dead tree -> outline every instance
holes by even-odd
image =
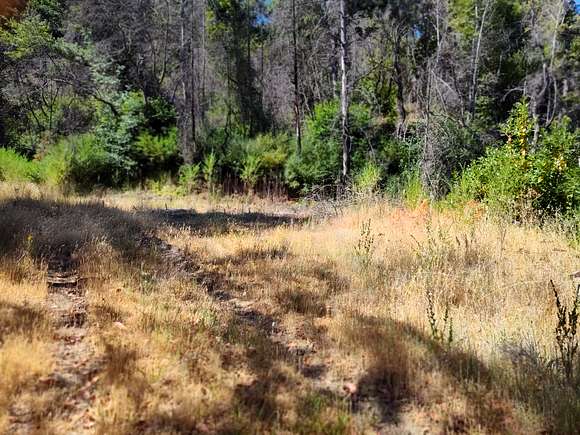
[[[341,183],[345,185],[350,169],[350,161],[351,141],[349,131],[349,105],[348,82],[348,49],[347,30],[348,22],[346,0],[339,0],[340,4],[340,14],[339,18],[340,36],[340,59],[341,81],[341,92],[340,96],[341,104],[341,126],[342,148],[342,162]]]

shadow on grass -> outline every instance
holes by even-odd
[[[490,366],[482,361],[473,353],[454,346],[443,344],[421,330],[407,323],[394,320],[381,320],[355,313],[342,332],[351,347],[363,350],[369,355],[369,367],[366,375],[359,380],[357,387],[361,398],[369,398],[377,404],[380,410],[382,423],[398,423],[401,409],[405,403],[412,402],[421,404],[424,400],[424,391],[413,382],[419,371],[428,376],[432,373],[442,373],[453,381],[452,386],[467,400],[467,414],[446,415],[444,432],[458,432],[483,431],[487,433],[508,433],[521,430],[517,422],[517,408],[529,410],[545,419],[547,426],[545,430],[549,433],[576,433],[580,419],[580,389],[572,385],[563,386],[560,378],[543,363],[525,364],[516,361],[511,367],[504,365]]]
[[[130,212],[106,206],[101,202],[72,202],[25,198],[0,201],[0,257],[19,255],[21,250],[25,249],[37,259],[70,258],[75,251],[96,240],[106,241],[127,260],[131,260],[142,254],[141,243],[157,229],[162,226],[177,228],[187,228],[198,234],[208,236],[235,231],[260,230],[300,222],[302,220],[287,216],[280,216],[257,213],[228,213],[216,212],[200,213],[182,210],[175,211],[155,210]]]
[[[33,335],[41,328],[48,324],[46,313],[42,308],[26,304],[20,305],[0,301],[0,346],[4,341],[4,337],[15,333]]]
[[[234,387],[233,397],[229,406],[234,417],[228,416],[226,425],[215,430],[220,433],[258,432],[270,430],[274,427],[284,427],[281,417],[284,413],[284,400],[292,400],[300,413],[298,425],[290,429],[305,433],[320,433],[333,426],[335,434],[346,432],[347,424],[340,417],[344,416],[349,406],[345,397],[330,390],[305,383],[304,379],[318,380],[329,368],[322,364],[310,365],[304,363],[304,356],[312,350],[302,347],[278,327],[279,319],[275,315],[241,303],[238,297],[249,293],[252,299],[252,290],[270,284],[275,275],[281,279],[276,299],[283,310],[300,313],[309,317],[317,317],[324,314],[326,301],[317,295],[299,297],[305,290],[298,285],[289,273],[287,260],[293,258],[285,247],[255,247],[240,250],[232,255],[210,261],[196,261],[194,252],[192,262],[195,266],[194,279],[208,294],[221,303],[226,303],[234,314],[222,337],[223,342],[242,346],[243,353],[236,362],[243,365],[253,376],[252,382],[239,384]],[[297,272],[312,280],[318,280],[322,287],[327,287],[327,296],[342,289],[345,284],[332,270],[316,262]],[[321,421],[319,413],[331,408],[339,411],[336,415]],[[259,277],[252,275],[250,270],[259,270]],[[226,370],[231,363],[224,360]],[[312,404],[316,404],[317,411],[313,411]]]
[[[234,232],[247,231],[249,230],[260,231],[278,226],[299,224],[304,222],[305,218],[293,216],[267,214],[254,212],[242,213],[210,212],[198,213],[193,210],[141,210],[137,212],[137,216],[141,216],[159,225],[166,225],[175,228],[185,228],[198,235],[203,236],[212,236]]]

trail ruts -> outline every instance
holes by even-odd
[[[47,409],[33,411],[17,403],[12,409],[11,433],[26,434],[45,429],[48,419],[58,421],[57,425],[64,428],[68,434],[92,433],[94,424],[90,411],[94,398],[95,385],[98,379],[99,362],[95,357],[95,352],[87,338],[88,331],[87,318],[87,302],[82,278],[78,276],[77,265],[70,255],[61,255],[49,260],[48,280],[48,294],[46,302],[46,309],[54,326],[54,339],[53,348],[54,370],[48,377],[41,379],[37,386],[39,393],[50,390],[55,396],[47,405]]]

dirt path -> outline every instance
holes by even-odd
[[[12,410],[12,419],[11,432],[21,434],[32,433],[46,423],[46,416],[59,421],[58,426],[65,425],[67,434],[77,434],[90,433],[94,423],[89,412],[93,402],[95,385],[98,379],[99,361],[96,360],[94,350],[87,339],[88,332],[87,317],[87,302],[81,279],[76,272],[76,266],[70,257],[53,258],[49,263],[48,281],[48,293],[46,301],[46,308],[54,327],[53,355],[55,364],[53,373],[40,381],[37,387],[40,393],[51,389],[56,399],[51,404],[50,409],[44,410],[45,415],[36,417],[27,409],[21,405],[15,405]]]

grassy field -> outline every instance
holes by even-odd
[[[411,209],[375,199],[346,205],[304,204],[245,198],[163,197],[141,192],[75,198],[33,187],[3,184],[0,195],[0,432],[23,433],[179,434],[190,433],[578,433],[580,418],[580,374],[577,354],[572,372],[567,375],[556,342],[557,311],[551,279],[564,304],[572,305],[576,283],[569,275],[580,268],[580,251],[563,222],[547,223],[542,227],[492,218],[476,203],[462,210],[438,211],[423,203]]]

